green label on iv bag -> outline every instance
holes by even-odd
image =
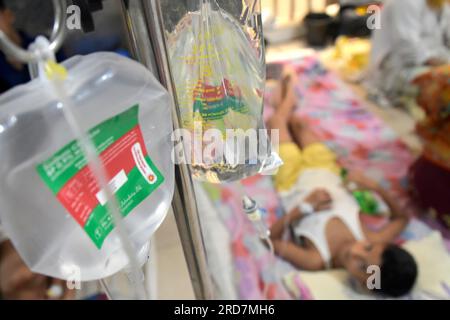
[[[108,179],[108,185],[116,196],[121,214],[124,218],[164,182],[164,177],[149,157],[138,121],[139,106],[137,105],[128,110],[105,121],[90,130],[89,135],[104,166]],[[40,177],[62,205],[86,232],[97,248],[101,248],[106,238],[114,228],[108,206],[108,200],[105,190],[101,190],[87,162],[77,141],[72,141],[58,151],[51,157],[37,166],[37,171]]]

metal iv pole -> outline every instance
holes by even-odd
[[[179,110],[167,54],[160,0],[122,0],[122,9],[128,32],[131,49],[135,58],[153,72],[169,92],[173,100],[173,107],[174,129],[181,128],[181,118]],[[214,299],[212,278],[208,268],[206,252],[202,235],[198,209],[195,199],[194,188],[189,167],[185,165],[177,165],[175,169],[175,178],[176,186],[172,206],[176,220],[195,295],[197,299]]]

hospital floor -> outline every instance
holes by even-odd
[[[156,245],[157,287],[157,299],[165,300],[166,299],[184,299],[189,300],[195,298],[190,280],[188,269],[184,257],[183,251],[174,216],[171,210],[162,225],[158,230],[154,238]]]
[[[195,299],[190,281],[189,274],[183,253],[181,242],[179,238],[173,213],[169,212],[168,216],[161,227],[157,232],[155,238],[156,244],[157,288],[157,299]],[[405,144],[415,153],[419,153],[421,147],[419,139],[414,133],[415,125],[415,120],[408,114],[404,111],[392,108],[382,108],[372,103],[368,103],[367,106],[369,110],[378,116],[395,131]],[[267,62],[298,58],[313,53],[312,49],[306,47],[302,41],[294,41],[287,44],[272,46],[267,49]],[[360,85],[350,84],[353,88],[361,97],[365,98],[365,91]]]

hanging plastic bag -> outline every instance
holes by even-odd
[[[109,213],[105,190],[101,190],[91,169],[63,114],[63,106],[43,79],[35,79],[27,84],[13,89],[0,97],[0,221],[24,261],[33,271],[58,278],[83,281],[89,281],[109,276],[128,266],[129,260]],[[109,187],[115,195],[123,217],[122,222],[139,262],[143,263],[147,257],[149,239],[162,222],[169,208],[173,193],[174,168],[171,159],[171,148],[170,135],[172,131],[171,103],[167,92],[146,68],[131,60],[111,53],[97,53],[83,57],[74,57],[63,64],[68,71],[68,77],[65,81],[65,93],[76,111],[83,116],[81,126],[83,131],[87,132],[105,169]]]
[[[183,137],[186,158],[182,159],[192,165],[193,177],[215,183],[234,181],[277,167],[280,163],[278,156],[272,152],[262,118],[265,77],[264,51],[262,41],[261,26],[258,22],[256,9],[260,1],[254,1],[253,8],[245,8],[242,20],[238,22],[232,15],[221,9],[215,0],[192,0],[196,10],[186,12],[168,37],[170,57],[183,126],[190,134],[190,139]],[[214,148],[205,137],[219,136],[221,141]],[[207,134],[214,129],[218,134]]]

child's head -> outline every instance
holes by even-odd
[[[349,273],[364,286],[367,286],[367,280],[373,273],[369,273],[369,266],[379,266],[380,270],[380,287],[376,292],[394,297],[398,297],[407,294],[413,287],[417,277],[418,269],[415,261],[411,254],[399,246],[393,245],[372,244],[366,241],[360,241],[349,246],[342,251],[342,260]]]

